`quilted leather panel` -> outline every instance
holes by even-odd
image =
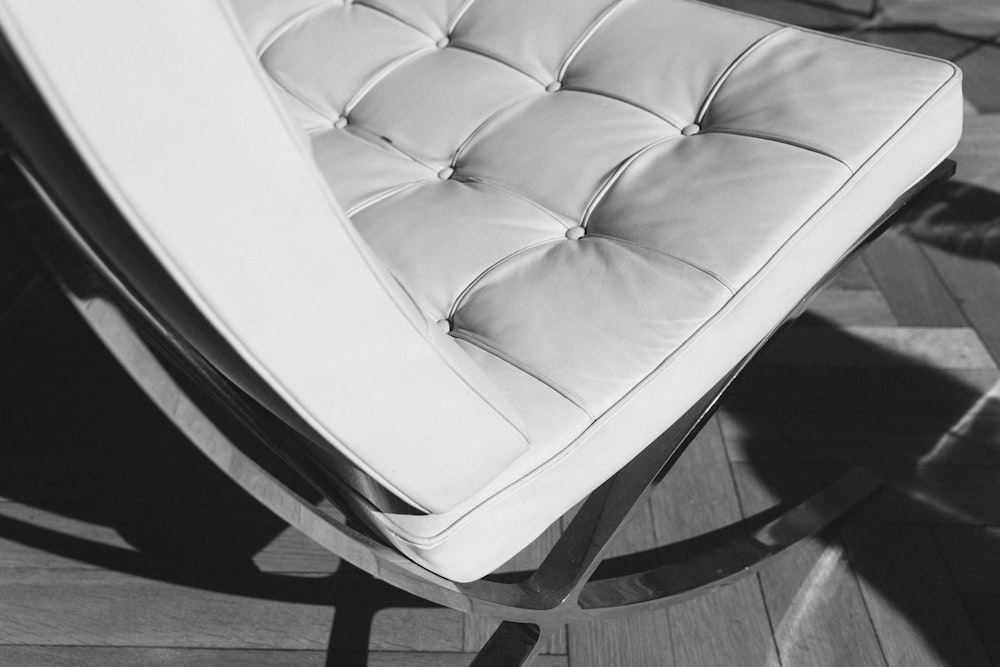
[[[904,123],[954,71],[948,63],[914,59],[910,55],[883,50],[874,52],[865,45],[788,30],[777,35],[745,58],[723,84],[705,114],[704,127],[719,132],[746,133],[810,148],[834,157],[856,170]]]
[[[661,253],[615,239],[596,237],[572,241],[562,240],[527,251],[489,272],[457,306],[453,334],[490,350],[543,381],[596,418],[660,363],[668,350],[673,350],[724,304],[730,293],[700,270]]]
[[[622,238],[672,255],[709,273],[734,291],[743,284],[767,261],[810,215],[835,193],[838,182],[851,174],[843,164],[785,144],[761,140],[748,151],[746,138],[727,134],[705,133],[662,143],[639,156],[623,170],[613,187],[614,196],[603,198],[587,221],[590,234]],[[672,177],[683,171],[684,180]]]
[[[699,112],[716,83],[742,54],[763,39],[779,30],[780,26],[764,21],[734,14],[722,13],[716,9],[688,2],[643,0],[616,4],[569,64],[564,81],[566,87],[583,89],[620,98],[655,113],[680,128],[696,121]]]
[[[346,4],[338,1],[306,13],[266,45],[260,60],[280,88],[329,121],[325,130],[308,125],[318,164],[364,238],[433,319],[448,319],[452,336],[486,351],[546,385],[595,418],[615,404],[712,318],[851,177],[854,172],[952,75],[950,69],[684,0],[606,0],[417,2],[367,0]]]

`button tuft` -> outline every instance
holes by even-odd
[[[348,123],[348,121],[346,117],[341,116],[335,120],[334,124],[334,128],[338,129],[342,129],[346,127]]]
[[[442,39],[437,40],[435,44],[437,48],[442,49],[448,46],[451,40],[446,36],[441,38]]]
[[[567,229],[565,235],[567,239],[574,240],[578,240],[582,238],[585,234],[585,229],[581,226],[576,226]]]
[[[699,133],[701,129],[698,124],[689,124],[680,131],[683,136],[691,136]]]
[[[451,331],[451,324],[448,319],[441,319],[436,322],[437,326],[443,331],[447,333]]]
[[[450,179],[453,175],[455,170],[451,167],[447,167],[438,172],[438,178],[442,180],[446,180]]]
[[[562,85],[561,81],[554,81],[545,86],[545,90],[548,92],[555,92],[561,89]]]

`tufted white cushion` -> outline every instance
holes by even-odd
[[[430,513],[375,516],[385,537],[415,561],[454,580],[472,580],[494,569],[647,445],[764,339],[897,197],[952,151],[961,131],[960,72],[950,63],[838,39],[686,0],[230,0],[244,34],[234,41],[222,14],[205,2],[146,3],[134,12],[112,2],[4,0],[38,49],[39,70],[53,81],[50,97],[78,129],[76,140],[164,263],[239,354],[313,428],[398,495]],[[105,47],[76,25],[88,23],[117,47],[94,61],[89,52]],[[168,110],[169,133],[151,132],[148,117]],[[117,13],[127,22],[117,29],[92,17]],[[131,58],[115,61],[124,43]],[[66,44],[84,45],[66,58]]]
[[[529,425],[530,451],[473,498],[435,517],[386,516],[385,527],[396,545],[427,566],[458,579],[480,576],[506,558],[634,454],[760,341],[899,194],[950,152],[960,135],[960,72],[951,64],[838,39],[685,0],[482,0],[313,2],[288,2],[286,15],[262,15],[258,5],[235,1],[261,63],[310,141],[317,165],[362,236],[419,303],[508,393]]]

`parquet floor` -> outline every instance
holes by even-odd
[[[721,411],[630,525],[615,553],[629,553],[702,532],[805,494],[849,464],[865,466],[888,480],[888,486],[840,524],[755,577],[677,607],[606,624],[570,626],[551,641],[539,666],[957,666],[1000,665],[1000,39],[1000,3],[996,0],[883,0],[884,19],[866,23],[867,0],[715,0],[720,4],[958,61],[965,71],[966,132],[956,156],[959,174],[875,244],[817,299],[811,310],[740,382]],[[214,470],[147,403],[36,271],[10,230],[0,224],[0,665],[466,665],[492,627],[394,591],[353,570],[274,519]],[[559,534],[555,526],[510,566],[525,567]]]

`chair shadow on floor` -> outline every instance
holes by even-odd
[[[137,390],[48,283],[39,278],[0,319],[0,359],[5,370],[0,391],[0,497],[15,503],[113,530],[125,545],[60,532],[18,517],[0,516],[0,538],[96,567],[206,590],[253,598],[336,607],[327,647],[327,664],[366,665],[372,620],[383,609],[434,606],[372,579],[344,565],[321,577],[262,570],[253,558],[286,529],[282,522],[253,502],[176,433]],[[884,350],[809,315],[795,326],[820,328],[839,359],[833,367],[755,363],[726,399],[725,408],[741,425],[747,457],[761,482],[790,503],[802,496],[788,497],[787,463],[817,464],[824,471],[848,464],[866,465],[889,482],[876,506],[913,506],[917,514],[938,514],[950,523],[997,524],[997,514],[983,515],[984,502],[962,482],[949,483],[949,466],[975,466],[983,495],[1000,494],[1000,396],[983,397],[990,388]],[[956,664],[954,642],[912,597],[898,597],[899,586],[881,581],[883,571],[864,567],[881,555],[851,553],[851,561],[861,578],[883,593],[910,619],[946,664]],[[913,439],[892,439],[873,448],[871,441],[828,437],[843,431],[845,414],[873,433],[889,432],[901,416],[918,415],[924,431]],[[605,572],[660,555],[645,553],[610,560]],[[987,538],[981,546],[1000,563],[1000,540]],[[938,239],[939,229],[927,222],[920,233]],[[779,339],[771,350],[780,358],[783,344]],[[967,192],[960,197],[986,197],[985,193]]]

